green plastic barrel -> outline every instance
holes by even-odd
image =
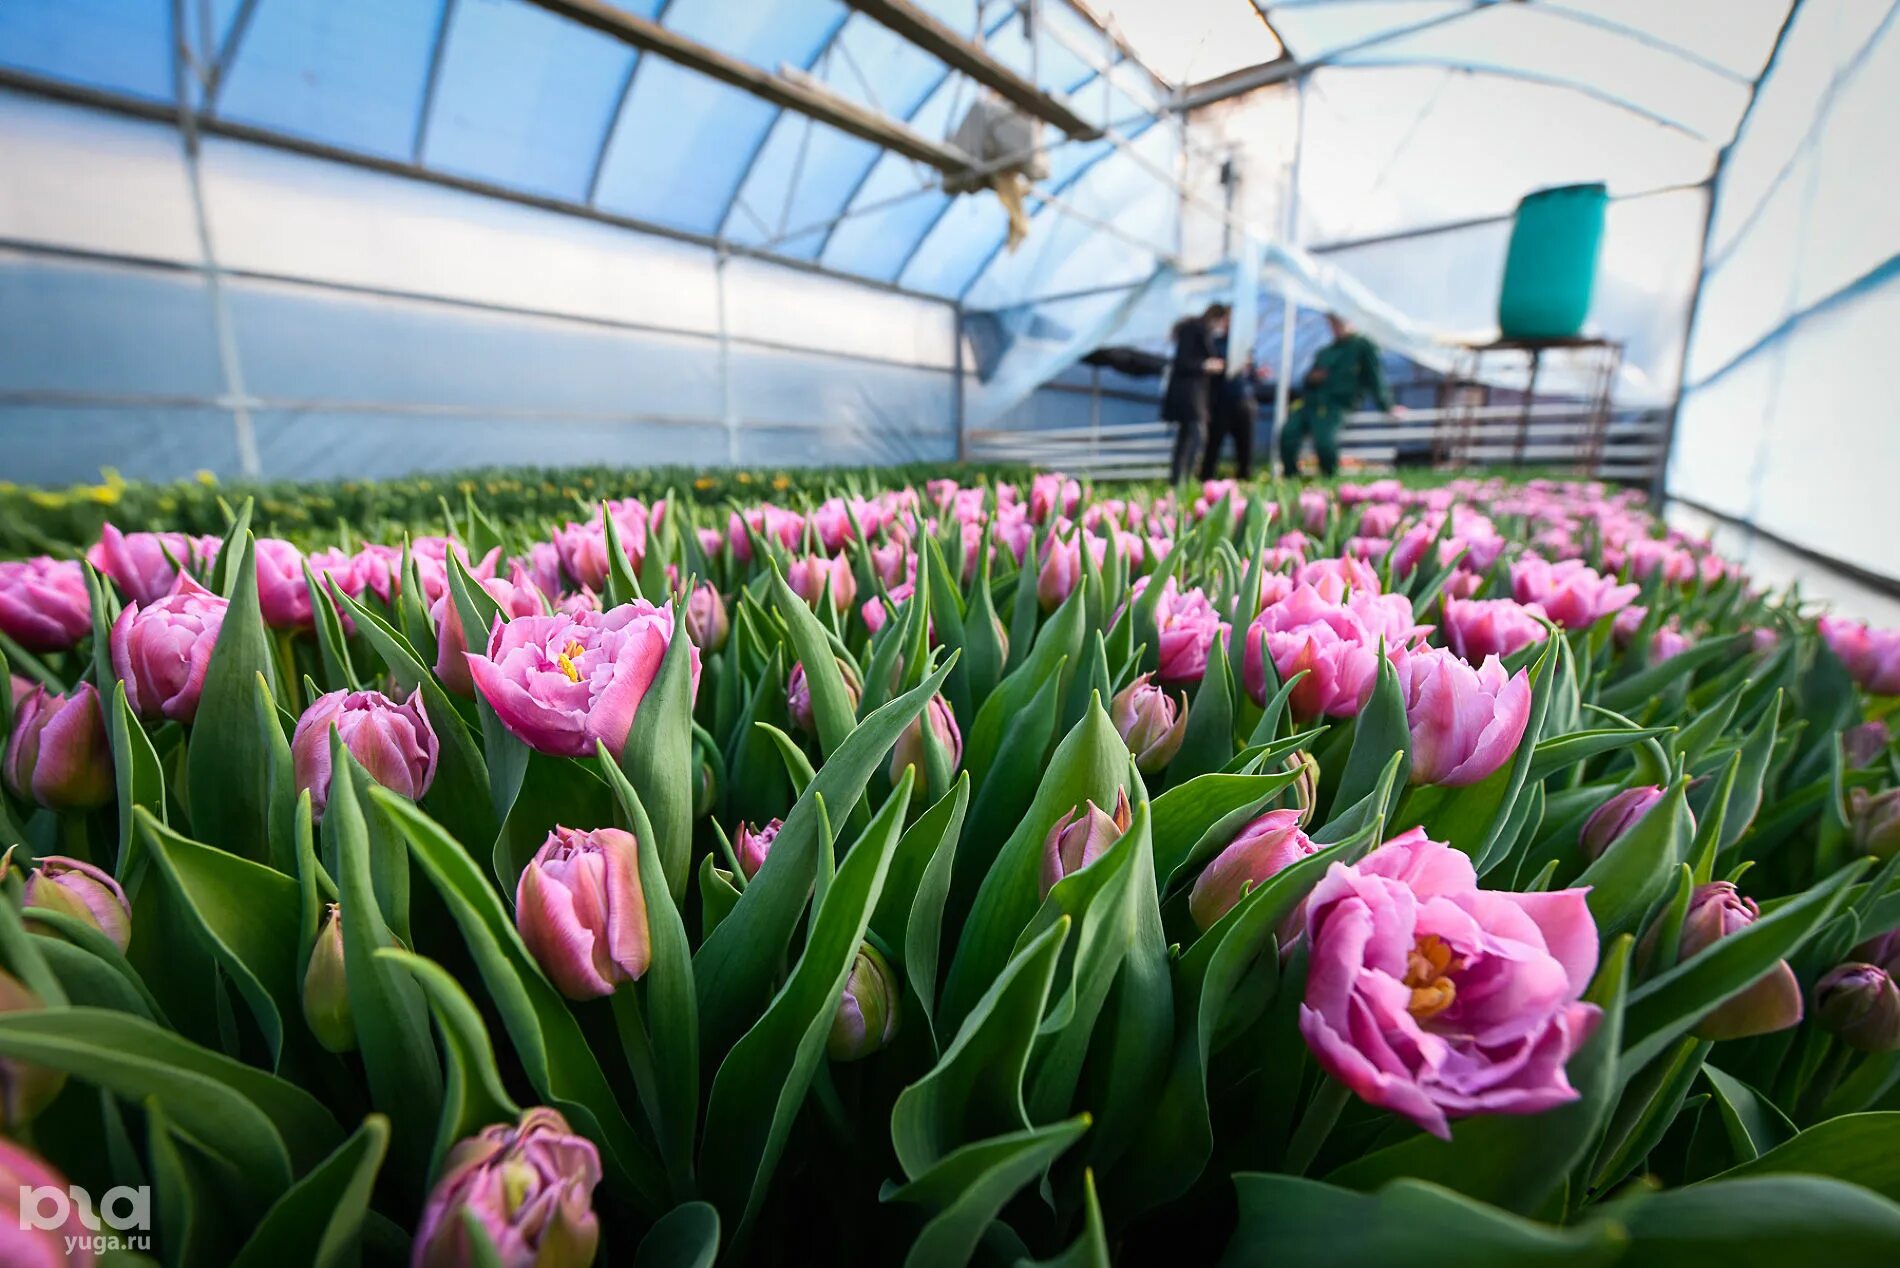
[[[1503,337],[1513,339],[1551,339],[1575,336],[1581,331],[1590,307],[1607,202],[1606,186],[1598,183],[1551,188],[1528,195],[1519,204],[1510,241],[1498,307],[1498,323]]]

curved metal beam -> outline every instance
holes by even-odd
[[[881,152],[868,162],[846,196],[838,205],[841,214],[827,226],[817,248],[813,259],[821,259],[828,248],[838,226],[861,192],[885,154]],[[920,97],[916,106],[903,116],[905,123],[912,123],[930,101],[948,82],[954,73],[947,69]],[[1013,17],[1013,13],[1007,13],[983,32],[986,39],[994,35]]]
[[[1722,143],[1700,130],[1680,120],[1642,106],[1586,82],[1560,75],[1553,75],[1505,66],[1485,65],[1432,55],[1411,56],[1399,55],[1325,63],[1325,68],[1334,70],[1383,69],[1418,67],[1438,67],[1469,74],[1491,76],[1570,90],[1717,148]]]
[[[771,137],[788,112],[782,106],[762,132],[741,170],[729,196],[728,202],[717,223],[716,233],[721,237],[726,236],[727,227],[745,185]],[[850,20],[848,11],[837,22],[802,68],[809,73],[813,71],[830,52]],[[807,137],[813,123],[807,116]]]

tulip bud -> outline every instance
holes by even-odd
[[[1833,1032],[1848,1046],[1865,1052],[1889,1052],[1900,1048],[1900,991],[1886,969],[1869,963],[1845,963],[1828,972],[1815,984],[1814,995],[1817,1020],[1824,1028]]]
[[[1731,995],[1713,1011],[1704,1016],[1693,1032],[1698,1038],[1719,1041],[1771,1033],[1799,1024],[1803,1014],[1802,990],[1790,966],[1783,959],[1752,984]],[[1733,882],[1719,881],[1701,885],[1692,894],[1679,937],[1678,962],[1690,959],[1720,939],[1749,926],[1760,915],[1756,902],[1740,894]],[[1652,927],[1639,951],[1646,960],[1653,954],[1659,927]]]
[[[1848,729],[1842,733],[1841,739],[1845,760],[1849,769],[1857,769],[1871,765],[1892,743],[1892,734],[1885,721],[1877,720],[1864,723]]]
[[[790,719],[795,727],[808,733],[816,733],[809,685],[803,665],[799,663],[794,665],[788,680],[787,703]],[[836,659],[854,715],[862,698],[862,686],[861,679],[855,667],[841,657]]]
[[[924,729],[927,724],[931,735],[943,751],[948,770],[953,773],[960,767],[963,750],[962,738],[951,707],[940,695],[934,695],[927,703],[922,713],[911,721],[900,735],[893,749],[888,775],[893,785],[901,779],[906,766],[914,767],[916,771],[915,793],[939,795],[948,790],[929,788]]]
[[[377,691],[336,691],[317,698],[298,720],[292,737],[291,750],[296,789],[311,791],[314,815],[320,820],[327,803],[332,779],[330,733],[333,724],[351,754],[377,782],[413,800],[420,799],[432,784],[438,757],[438,739],[422,705],[419,689],[400,705]]]
[[[1311,752],[1300,750],[1288,756],[1283,763],[1283,769],[1298,772],[1287,794],[1298,813],[1298,825],[1303,828],[1311,819],[1316,810],[1320,767]]]
[[[783,823],[780,819],[774,818],[757,830],[752,829],[749,824],[741,821],[733,841],[734,852],[742,875],[749,880],[754,877],[762,866]]]
[[[697,763],[693,812],[694,818],[704,818],[711,815],[717,803],[719,786],[716,773],[710,761],[702,756]]]
[[[1853,950],[1852,957],[1855,961],[1873,964],[1884,969],[1891,975],[1900,974],[1900,930],[1893,930],[1869,940]]]
[[[89,1268],[99,1261],[90,1248],[100,1224],[89,1203],[66,1201],[62,1205],[38,1200],[40,1193],[57,1193],[63,1199],[73,1192],[66,1177],[23,1145],[0,1138],[0,1260],[16,1268]],[[149,1190],[139,1190],[144,1195],[134,1206],[149,1215]],[[124,1204],[114,1204],[114,1214],[123,1219],[127,1213]],[[122,1262],[138,1262],[142,1257],[128,1254]]]
[[[1294,863],[1322,849],[1300,830],[1300,812],[1291,808],[1269,811],[1247,824],[1200,874],[1189,896],[1189,913],[1199,929],[1208,930],[1243,897],[1248,889],[1256,887]],[[1295,911],[1283,926],[1283,943],[1304,924],[1303,911]]]
[[[637,841],[630,833],[610,827],[584,831],[557,826],[523,871],[516,890],[516,922],[524,942],[553,984],[572,1000],[611,995],[619,982],[639,979],[647,969],[651,954],[648,921],[638,868]]]
[[[1512,759],[1522,741],[1531,710],[1531,691],[1525,670],[1509,676],[1496,656],[1489,656],[1475,669],[1448,651],[1427,646],[1410,651],[1397,661],[1396,671],[1411,734],[1410,783],[1463,787],[1484,779]]]
[[[1137,768],[1144,774],[1155,774],[1165,769],[1179,750],[1185,736],[1188,709],[1185,693],[1178,707],[1164,690],[1151,684],[1152,675],[1143,673],[1113,698],[1110,709],[1111,720],[1136,759]]]
[[[168,719],[187,724],[193,722],[212,655],[229,602],[197,583],[188,574],[180,576],[172,593],[144,604],[132,602],[122,610],[109,631],[109,653],[114,674],[125,684],[128,702],[134,713],[148,720]]]
[[[71,648],[92,629],[90,594],[82,567],[78,562],[41,556],[32,559],[0,561],[0,631],[31,653],[59,652]]]
[[[411,1261],[415,1268],[465,1268],[482,1263],[539,1268],[583,1268],[595,1260],[600,1230],[590,1200],[603,1172],[595,1144],[574,1133],[560,1112],[544,1106],[525,1110],[516,1125],[495,1124],[458,1143],[443,1159],[441,1176],[427,1202],[415,1240]],[[468,1218],[478,1223],[494,1251],[489,1255],[470,1245]]]
[[[1890,788],[1876,794],[1857,786],[1848,792],[1848,820],[1856,848],[1884,859],[1900,848],[1900,788]]]
[[[857,592],[857,584],[848,557],[841,555],[834,558],[813,555],[792,562],[786,571],[786,580],[789,587],[814,610],[820,609],[828,594],[831,605],[841,614],[849,611]]]
[[[23,896],[25,906],[46,908],[72,917],[98,929],[123,953],[129,944],[131,913],[124,891],[110,874],[89,863],[67,857],[50,855],[41,857],[25,881]]]
[[[65,1086],[66,1072],[11,1058],[0,1058],[0,1132],[16,1133],[51,1103]],[[0,1014],[37,1010],[46,1007],[40,997],[11,974],[0,968]],[[0,1237],[0,1251],[8,1244]]]
[[[7,785],[18,795],[54,811],[93,809],[111,802],[115,790],[112,755],[97,691],[91,683],[82,683],[69,695],[55,695],[40,685],[15,703],[12,732],[5,751],[4,774]]]
[[[884,957],[869,943],[862,943],[849,971],[842,996],[826,1041],[826,1052],[833,1061],[854,1061],[869,1056],[887,1046],[896,1033],[899,1023],[901,991],[891,967]]]
[[[311,954],[303,985],[302,1004],[306,1023],[324,1048],[332,1053],[344,1053],[357,1048],[357,1038],[347,986],[340,905],[332,902],[328,907]]]
[[[1591,859],[1599,857],[1648,813],[1664,797],[1664,790],[1654,784],[1629,788],[1614,795],[1597,807],[1584,822],[1579,834],[1579,842],[1585,856]]]
[[[718,590],[709,583],[702,582],[694,588],[685,605],[685,621],[688,635],[692,642],[706,652],[717,652],[725,646],[729,633],[729,619],[726,606]]]
[[[1083,807],[1074,807],[1055,823],[1045,841],[1041,874],[1041,889],[1044,897],[1065,877],[1087,866],[1104,853],[1127,831],[1131,821],[1131,808],[1125,789],[1119,789],[1113,815],[1104,812],[1091,800]]]
[[[1081,576],[1080,542],[1072,538],[1065,542],[1052,537],[1047,543],[1036,582],[1036,591],[1039,605],[1045,613],[1052,611],[1068,598]]]

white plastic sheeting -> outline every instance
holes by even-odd
[[[1694,324],[1668,482],[1670,492],[1792,543],[1890,578],[1900,578],[1900,537],[1890,531],[1894,473],[1900,470],[1893,349],[1900,322],[1900,212],[1892,194],[1892,174],[1900,164],[1900,137],[1893,128],[1893,95],[1900,78],[1900,7],[1883,0],[1807,0],[1797,8],[1757,100],[1717,179],[1702,292]]]

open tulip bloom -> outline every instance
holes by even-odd
[[[658,487],[602,470],[406,481],[280,489],[252,503],[123,486],[112,522],[67,541],[66,520],[33,521],[31,557],[0,561],[0,1183],[0,1264],[360,1261],[371,1265],[1229,1263],[1750,1263],[1788,1246],[1817,1262],[1900,1264],[1900,756],[1893,741],[1900,635],[1764,594],[1706,544],[1660,526],[1635,492],[1575,481],[1096,484],[1058,474],[676,473]]]

